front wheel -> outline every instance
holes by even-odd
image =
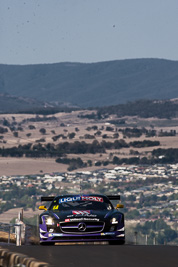
[[[56,244],[53,242],[41,242],[40,245],[45,246],[52,246]]]

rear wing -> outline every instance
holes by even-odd
[[[45,196],[43,197],[42,195],[41,200],[42,201],[53,201],[55,197],[56,196],[48,196],[50,197]]]
[[[120,195],[107,195],[107,196],[109,199],[110,200],[120,200]]]

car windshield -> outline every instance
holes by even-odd
[[[76,196],[78,197],[73,197],[59,198],[55,199],[49,208],[49,210],[54,210],[58,211],[67,210],[90,210],[110,210],[113,208],[112,205],[109,200],[105,199],[101,198],[103,197],[85,196]]]

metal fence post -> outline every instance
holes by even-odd
[[[135,245],[137,245],[137,234],[138,234],[135,230],[134,235],[135,233]]]
[[[10,239],[11,229],[11,225],[9,225],[8,240],[8,244],[10,244]]]

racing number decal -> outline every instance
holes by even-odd
[[[53,210],[58,210],[59,206],[60,205],[55,205],[54,207],[53,205]]]

